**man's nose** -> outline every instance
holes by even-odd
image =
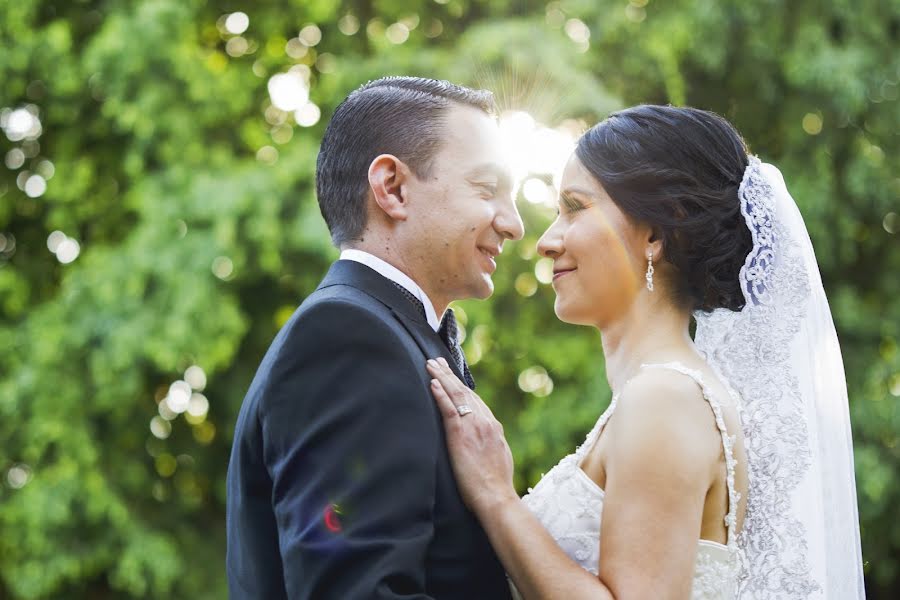
[[[512,194],[510,194],[509,202],[503,202],[503,206],[495,218],[495,228],[504,238],[514,240],[519,240],[523,238],[524,234],[524,225]]]

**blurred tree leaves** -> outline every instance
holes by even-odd
[[[718,111],[733,121],[764,160],[778,164],[808,221],[841,337],[850,386],[864,550],[870,597],[893,597],[900,589],[900,527],[892,512],[900,501],[898,433],[900,429],[900,292],[898,124],[900,5],[896,0],[797,2],[566,0],[561,2],[465,0],[292,1],[138,0],[132,2],[7,0],[0,3],[0,109],[32,108],[42,128],[34,139],[0,140],[0,377],[0,598],[224,597],[224,480],[233,423],[250,378],[274,333],[336,257],[315,202],[313,178],[317,144],[331,111],[348,92],[369,79],[392,73],[434,76],[494,89],[503,107],[525,109],[549,126],[571,117],[591,124],[617,107],[642,102],[686,103]],[[560,324],[552,315],[553,291],[540,282],[534,243],[553,215],[523,200],[527,239],[506,246],[490,302],[459,302],[478,387],[507,425],[521,492],[580,441],[609,400],[597,333]],[[309,69],[311,98],[323,115],[312,127],[295,126],[293,115],[272,110],[266,85],[271,76],[301,65]],[[161,424],[159,402],[190,365],[200,365],[208,377],[209,413],[203,418],[183,414]],[[70,264],[61,264],[46,243],[55,229],[78,241],[81,254]],[[240,9],[249,15],[249,29],[239,35],[225,31],[224,16]],[[319,27],[321,42],[301,48],[293,41],[308,23]],[[22,190],[31,174],[44,176],[47,191],[32,198]]]

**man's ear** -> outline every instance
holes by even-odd
[[[389,218],[399,221],[405,221],[408,216],[408,200],[406,196],[407,186],[412,176],[411,171],[408,166],[394,155],[383,154],[376,157],[370,165],[368,172],[368,181],[376,204]]]

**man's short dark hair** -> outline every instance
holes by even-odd
[[[382,154],[392,154],[407,164],[418,178],[429,177],[433,164],[433,158],[443,143],[446,110],[455,104],[473,107],[494,115],[494,101],[491,92],[463,87],[446,81],[413,77],[385,77],[365,84],[350,94],[337,108],[326,130],[317,159],[316,186],[320,209],[336,246],[360,238],[367,222],[368,170],[372,160]]]

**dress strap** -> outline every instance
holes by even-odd
[[[580,464],[584,457],[593,447],[597,439],[611,416],[615,410],[618,400],[618,395],[613,395],[610,403],[607,408],[598,419],[594,426],[587,434],[584,442],[576,448],[575,453],[576,460],[575,464]]]
[[[732,532],[737,522],[737,507],[742,495],[735,488],[735,468],[737,463],[734,457],[733,450],[736,439],[734,435],[728,435],[721,406],[717,399],[709,392],[700,372],[689,368],[678,362],[668,362],[670,363],[644,364],[640,368],[663,368],[673,370],[692,378],[699,386],[705,399],[712,409],[718,429],[722,439],[726,465],[726,484],[728,495],[728,510],[725,517],[726,535],[726,546],[731,547],[736,547],[736,539]]]

